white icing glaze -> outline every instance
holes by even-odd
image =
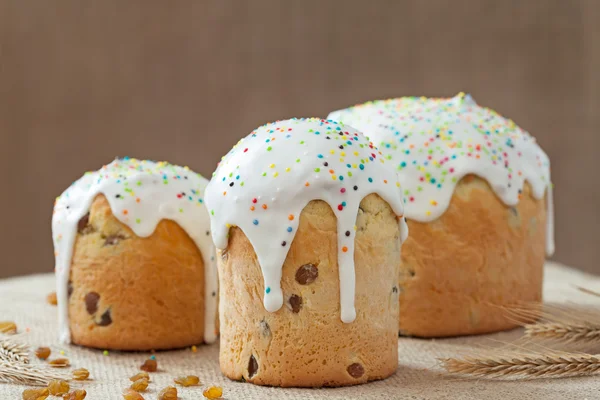
[[[501,116],[491,109],[478,106],[471,96],[462,93],[452,98],[439,98],[409,97],[369,102],[332,113],[327,118],[355,127],[365,133],[397,168],[406,207],[406,217],[417,221],[428,222],[440,217],[448,207],[457,182],[467,174],[474,174],[486,180],[500,199],[508,206],[517,205],[525,181],[529,181],[535,198],[540,199],[547,195],[547,214],[546,251],[549,256],[554,252],[553,204],[549,159],[533,138],[512,121]]]
[[[206,189],[206,202],[211,214],[214,241],[218,249],[227,248],[229,228],[235,226],[241,228],[254,248],[262,271],[265,285],[264,306],[270,312],[277,311],[284,302],[280,284],[283,264],[298,227],[300,214],[305,206],[312,200],[322,200],[329,204],[337,218],[341,321],[348,323],[356,318],[354,303],[355,286],[354,253],[355,225],[360,202],[367,194],[376,193],[389,203],[396,215],[403,216],[403,208],[396,171],[383,165],[385,161],[365,137],[353,128],[343,127],[335,122],[318,119],[292,119],[264,125],[243,139],[223,158]],[[400,218],[401,240],[406,239],[407,229],[404,218]]]
[[[208,181],[200,175],[188,169],[163,162],[154,162],[125,158],[116,160],[98,171],[87,173],[73,184],[58,197],[55,203],[52,226],[55,254],[60,341],[64,343],[70,343],[70,332],[68,318],[68,289],[69,273],[79,220],[88,213],[94,198],[100,194],[104,194],[115,217],[130,228],[138,237],[148,237],[152,234],[161,220],[166,219],[176,222],[189,236],[197,246],[203,257],[205,276],[205,341],[211,343],[216,340],[215,323],[217,308],[216,290],[218,285],[216,267],[215,252],[210,233],[210,221],[203,197]]]

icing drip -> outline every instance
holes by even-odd
[[[369,102],[331,113],[328,118],[354,127],[364,132],[382,151],[385,158],[396,166],[406,206],[406,217],[421,222],[429,222],[441,216],[449,205],[457,182],[467,174],[474,174],[486,180],[499,198],[507,205],[512,206],[518,204],[525,180],[530,183],[535,198],[540,199],[547,195],[547,214],[546,253],[551,256],[554,251],[554,236],[552,186],[550,178],[550,163],[548,157],[531,136],[512,121],[501,116],[491,109],[478,106],[471,96],[462,93],[452,98],[439,98],[409,97]]]
[[[87,173],[73,184],[58,197],[55,203],[52,225],[55,254],[60,340],[64,343],[70,343],[70,334],[68,318],[68,289],[69,273],[79,220],[89,212],[92,202],[97,195],[102,194],[107,198],[114,216],[122,223],[126,225],[139,237],[148,237],[152,234],[161,220],[167,219],[174,221],[185,231],[198,247],[203,257],[205,276],[205,341],[209,343],[216,341],[215,322],[217,307],[216,292],[218,283],[216,269],[215,252],[210,235],[210,220],[203,200],[204,190],[208,181],[198,174],[188,169],[163,162],[154,162],[126,158],[117,160],[97,171]]]
[[[404,215],[397,176],[393,168],[387,168],[380,152],[358,131],[335,122],[318,119],[292,119],[264,125],[243,139],[223,158],[206,189],[206,202],[211,214],[214,241],[217,248],[227,248],[229,228],[234,225],[240,227],[254,248],[262,271],[265,286],[264,305],[269,312],[277,311],[284,303],[280,284],[283,264],[298,228],[300,213],[311,200],[322,200],[329,204],[337,218],[338,258],[340,285],[341,321],[348,323],[355,319],[354,299],[355,289],[354,254],[355,226],[360,202],[367,194],[376,193],[384,199],[398,216]],[[400,218],[401,240],[407,236],[407,229],[404,218]]]

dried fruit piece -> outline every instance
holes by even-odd
[[[359,378],[364,375],[364,369],[362,365],[358,363],[352,363],[347,369],[347,371],[351,376],[355,378]]]
[[[110,246],[118,244],[120,241],[125,239],[126,238],[122,235],[111,235],[105,238],[104,246]]]
[[[138,392],[142,392],[146,390],[150,381],[146,378],[140,378],[132,383],[130,387],[131,389],[136,391]]]
[[[35,354],[37,358],[41,360],[45,360],[49,357],[51,353],[51,349],[47,347],[40,347],[35,350]]]
[[[15,334],[17,331],[17,327],[15,323],[10,321],[6,321],[4,322],[0,322],[0,333],[11,334]]]
[[[93,230],[88,227],[90,214],[89,212],[81,218],[78,222],[78,233],[88,233],[87,231]]]
[[[130,381],[134,382],[138,380],[143,378],[148,380],[149,382],[150,380],[150,375],[146,372],[139,372],[139,373],[129,378],[130,380]]]
[[[223,249],[225,250],[220,250],[220,256],[223,261],[226,262],[228,258],[228,249]]]
[[[205,397],[212,400],[221,398],[223,393],[223,389],[220,387],[218,387],[213,386],[203,391],[204,398]]]
[[[262,319],[260,323],[260,325],[261,331],[263,336],[267,337],[271,336],[271,332],[270,327],[268,323],[265,319]]]
[[[68,281],[68,286],[67,288],[68,296],[69,298],[72,294],[73,290],[73,286],[72,281]]]
[[[48,388],[40,388],[36,389],[27,389],[23,391],[22,395],[22,399],[25,400],[44,400],[49,396],[49,392]]]
[[[199,377],[191,375],[187,375],[189,376],[180,377],[175,379],[174,382],[185,387],[193,386],[198,385],[200,381]]]
[[[50,381],[48,385],[48,389],[51,395],[56,396],[60,396],[69,392],[70,388],[70,386],[67,382],[63,380],[54,379]]]
[[[86,309],[89,314],[95,314],[98,308],[98,304],[100,297],[100,295],[96,292],[90,292],[85,295],[84,302],[85,300]]]
[[[110,309],[107,309],[102,315],[100,319],[101,320],[96,323],[99,326],[107,326],[111,324],[112,322],[111,313]]]
[[[63,395],[63,400],[84,400],[87,395],[86,391],[82,389],[79,389]]]
[[[177,400],[177,390],[174,386],[169,386],[160,391],[159,395],[158,396],[158,400]]]
[[[149,360],[148,358],[140,368],[142,370],[148,372],[153,372],[157,371],[157,361],[154,359],[150,358]]]
[[[297,282],[303,285],[309,284],[313,282],[317,279],[318,275],[318,268],[313,264],[306,264],[300,267],[299,267],[296,273],[295,278]]]
[[[248,377],[251,378],[257,373],[259,367],[257,362],[254,356],[252,355],[251,354],[248,365]]]
[[[65,358],[59,358],[57,359],[56,359],[49,361],[49,365],[53,367],[68,367],[70,364],[69,360]]]
[[[294,294],[290,297],[289,302],[290,306],[293,313],[298,313],[300,310],[302,306],[302,297]]]
[[[125,389],[122,394],[124,399],[127,400],[144,400],[144,397],[139,393],[131,389]]]
[[[47,302],[52,305],[57,305],[57,296],[56,292],[51,292],[47,297]]]
[[[79,381],[86,380],[89,376],[90,374],[88,370],[84,368],[80,368],[73,371],[73,375],[74,379]]]

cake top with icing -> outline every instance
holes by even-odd
[[[214,221],[223,219],[229,225],[242,223],[249,228],[260,229],[264,225],[273,224],[274,209],[288,208],[290,199],[303,198],[302,208],[311,200],[323,200],[335,203],[334,213],[343,213],[349,197],[363,197],[369,193],[383,192],[392,199],[397,197],[396,191],[400,184],[393,169],[384,167],[386,161],[378,150],[357,130],[331,121],[315,118],[281,120],[261,126],[239,141],[221,160],[206,191],[207,203]],[[285,214],[285,221],[276,221],[283,235],[270,232],[274,237],[287,237],[288,223],[299,216]],[[225,238],[215,237],[217,248],[226,248]],[[400,216],[403,212],[400,201],[394,211]]]
[[[533,137],[509,119],[503,117],[493,110],[477,105],[471,96],[462,93],[452,98],[409,97],[369,102],[331,113],[328,118],[350,125],[363,131],[382,151],[386,160],[394,165],[398,172],[408,218],[426,222],[438,218],[448,207],[455,185],[465,175],[474,174],[486,179],[499,198],[507,205],[517,205],[525,181],[529,182],[537,199],[542,198],[550,184],[550,165],[548,157],[538,145]]]
[[[186,167],[182,167],[166,163],[125,157],[116,160],[96,171],[87,172],[79,179],[71,184],[55,201],[53,224],[55,228],[64,220],[71,218],[80,218],[83,211],[87,212],[95,196],[100,193],[106,196],[116,218],[128,226],[139,236],[148,236],[153,232],[159,220],[183,214],[207,214],[204,204],[204,190],[208,182],[205,178]],[[205,231],[208,230],[208,218],[205,217],[206,224]],[[155,218],[160,214],[160,219]]]

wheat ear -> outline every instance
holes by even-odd
[[[531,338],[536,338],[548,340],[560,341],[566,343],[575,343],[579,344],[600,343],[600,325],[582,324],[573,324],[557,322],[553,323],[549,323],[529,324],[525,326],[525,336]]]
[[[3,338],[0,334],[0,360],[10,362],[17,362],[26,364],[29,363],[29,347],[22,343],[16,341],[11,338],[5,337]]]
[[[600,355],[591,355],[575,353],[551,352],[546,354],[526,353],[517,353],[510,355],[491,354],[479,356],[469,356],[461,358],[451,358],[441,359],[442,366],[449,372],[453,374],[464,375],[476,377],[501,378],[519,378],[524,379],[552,377],[557,378],[600,374]]]
[[[55,379],[69,380],[70,378],[68,374],[60,372],[52,368],[44,366],[35,366],[27,364],[12,362],[0,361],[0,383],[9,383],[36,386],[46,386],[50,380]]]
[[[600,312],[595,308],[579,306],[572,304],[561,305],[553,304],[545,304],[542,309],[541,304],[530,304],[512,308],[506,308],[507,316],[515,323],[524,326],[526,338],[572,345],[593,346],[600,345]],[[530,321],[538,321],[533,323]]]

